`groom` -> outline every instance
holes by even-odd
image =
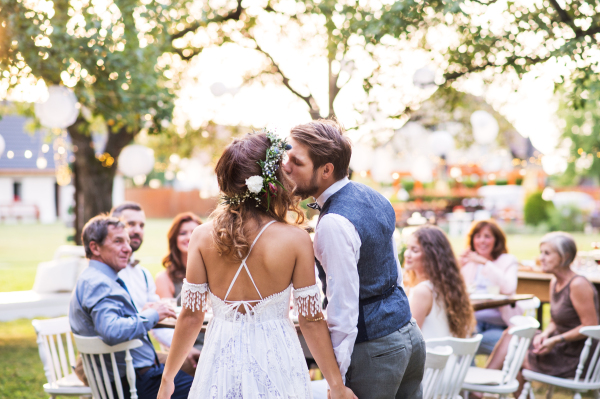
[[[341,124],[331,120],[318,120],[293,128],[289,141],[293,148],[287,152],[289,159],[283,169],[296,184],[296,193],[303,198],[316,197],[316,203],[308,205],[321,211],[314,238],[316,263],[326,296],[324,304],[327,312],[327,320],[337,361],[346,384],[361,399],[382,398],[420,399],[422,395],[421,381],[423,377],[425,358],[425,342],[411,314],[407,298],[403,288],[396,246],[392,236],[395,229],[395,213],[388,200],[371,188],[348,179],[348,171],[352,148]]]

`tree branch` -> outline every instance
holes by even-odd
[[[568,24],[575,32],[579,29],[574,26],[574,23],[572,19],[568,13],[567,14],[566,10],[562,9],[556,0],[549,0],[550,3],[553,9],[558,13],[560,20],[564,23]]]
[[[264,54],[270,61],[272,65],[272,70],[268,73],[278,74],[282,79],[282,83],[294,94],[301,99],[308,105],[310,114],[313,119],[318,119],[320,116],[320,110],[314,97],[310,93],[307,97],[303,95],[293,88],[290,84],[290,79],[284,74],[279,66],[271,55],[260,47],[255,38],[250,37],[256,45],[256,49],[260,52]],[[262,73],[267,73],[266,71]]]
[[[189,26],[178,32],[171,35],[171,42],[186,35],[187,33],[196,31],[199,27],[205,26],[212,22],[220,23],[229,20],[239,20],[244,9],[242,6],[242,0],[237,0],[237,5],[236,9],[230,12],[223,16],[219,15],[209,20],[202,22],[204,23],[197,22]]]

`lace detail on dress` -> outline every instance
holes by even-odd
[[[293,295],[294,299],[294,315],[297,316],[300,314],[305,317],[309,316],[313,317],[321,312],[322,312],[320,293],[320,288],[317,284],[299,289],[294,289]]]
[[[189,283],[184,277],[183,284],[181,294],[181,299],[182,307],[192,310],[193,313],[196,310],[200,310],[204,312],[208,310],[208,293],[209,291],[207,283],[201,284],[197,284]]]

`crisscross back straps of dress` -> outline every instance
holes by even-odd
[[[235,303],[240,303],[260,302],[263,298],[255,283],[246,263],[247,260],[250,255],[253,248],[260,237],[266,229],[268,227],[276,221],[274,220],[265,225],[260,231],[254,240],[249,250],[247,256],[243,260],[234,277],[224,298],[224,302]],[[227,301],[228,296],[240,273],[244,267],[261,299],[259,300],[237,301]]]

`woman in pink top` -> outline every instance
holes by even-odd
[[[470,291],[475,294],[497,294],[512,295],[516,293],[517,283],[518,262],[515,257],[507,253],[506,242],[506,237],[501,228],[492,220],[482,220],[474,223],[468,235],[468,248],[461,255],[459,261],[461,268],[461,272]],[[501,336],[503,331],[507,327],[510,317],[523,312],[517,307],[508,306],[477,311],[475,315],[477,322],[477,332],[482,334],[483,338],[479,348],[478,353],[490,354]]]

